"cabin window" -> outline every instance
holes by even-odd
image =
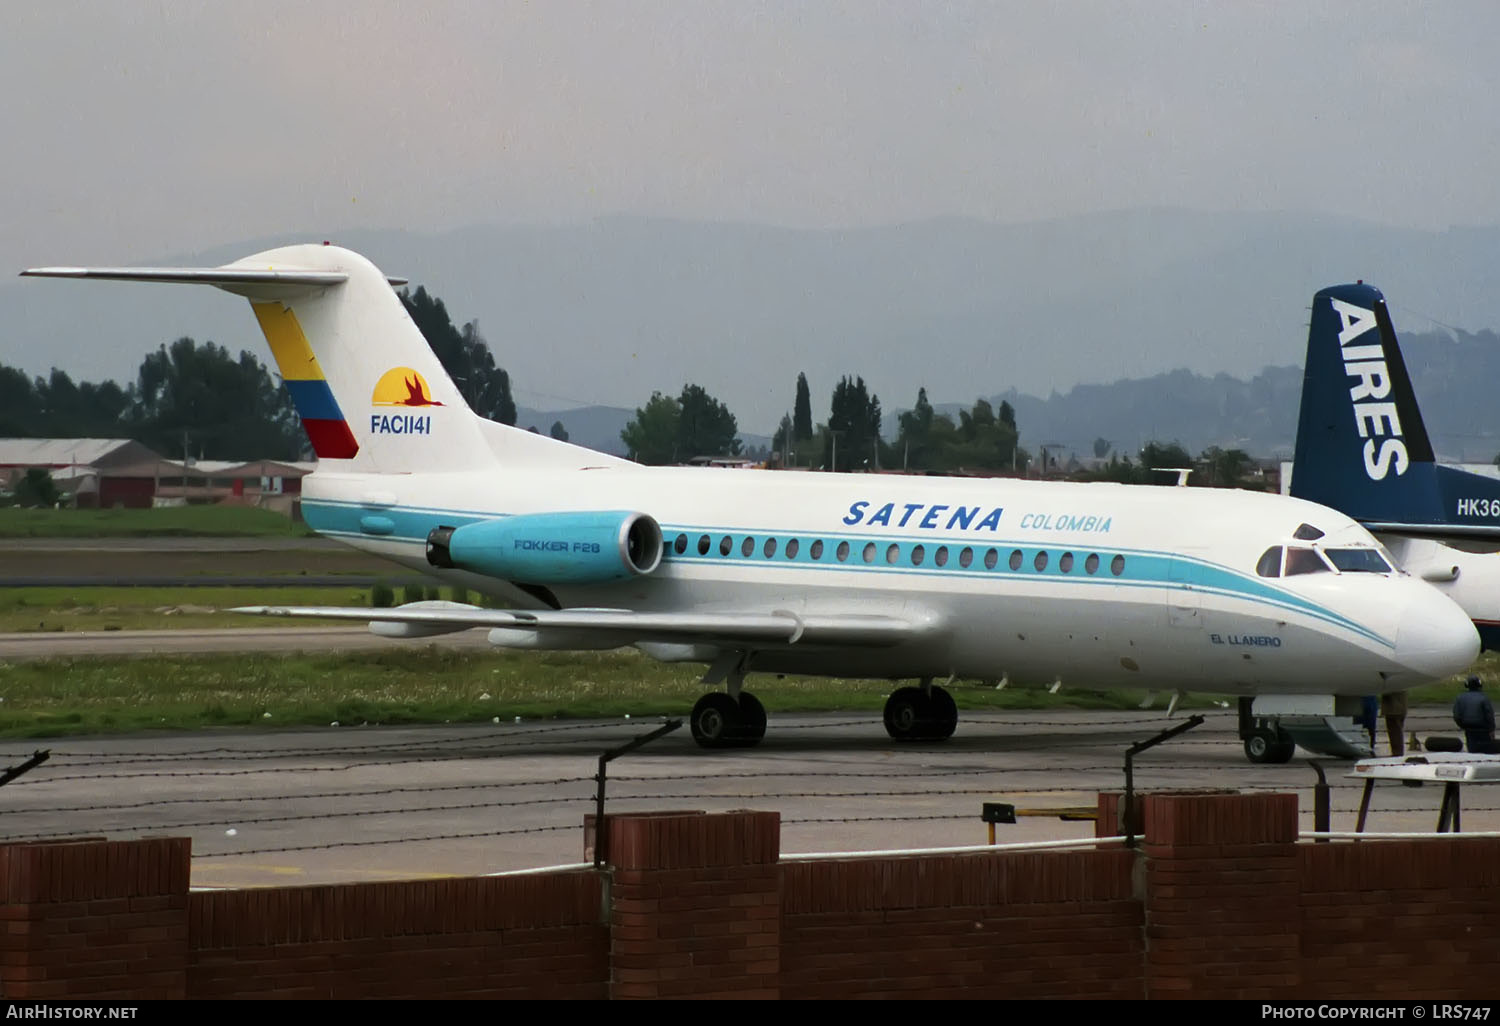
[[[1100,558],[1098,554],[1090,554],[1085,560],[1085,567],[1086,573],[1092,575],[1096,573],[1100,564]]]
[[[673,546],[674,550],[677,554],[682,554],[685,552],[688,542],[686,534],[679,534],[676,539]]]
[[[973,550],[969,547],[964,547],[959,554],[959,563],[962,568],[967,568],[972,564],[973,558]]]
[[[850,547],[848,541],[841,541],[836,550],[836,557],[839,562],[846,562],[850,553]]]
[[[1008,564],[1011,570],[1016,571],[1020,570],[1022,566],[1024,558],[1021,550],[1013,550],[1009,557]]]
[[[984,559],[984,565],[986,569],[994,570],[998,562],[998,551],[992,548],[987,550]]]
[[[911,551],[911,561],[913,566],[921,566],[925,558],[925,546],[918,544]]]
[[[795,559],[799,550],[799,541],[795,538],[788,540],[783,553],[787,559]]]
[[[721,555],[728,556],[732,550],[732,538],[728,536],[722,536],[719,548]]]
[[[705,534],[701,536],[698,542],[697,550],[700,555],[706,555],[709,551],[711,541],[709,536]]]
[[[898,561],[900,554],[900,545],[894,543],[888,546],[886,553],[886,562],[892,566]]]
[[[948,550],[946,546],[940,546],[935,553],[934,562],[938,567],[942,567],[946,565],[948,561]]]
[[[1257,563],[1256,571],[1259,576],[1267,578],[1279,578],[1282,559],[1282,546],[1273,546],[1265,551]]]
[[[823,554],[824,548],[824,542],[820,539],[815,539],[810,546],[810,558],[813,560],[820,560]]]
[[[753,537],[746,537],[743,541],[741,547],[741,552],[743,556],[748,557],[753,553],[755,547]]]
[[[1060,572],[1065,573],[1070,573],[1074,564],[1074,555],[1070,552],[1065,552],[1060,556],[1058,567]]]
[[[1299,540],[1308,541],[1314,541],[1324,537],[1324,532],[1317,528],[1303,522],[1293,533],[1293,537]]]
[[[1328,572],[1329,568],[1315,550],[1308,548],[1300,548],[1288,547],[1287,552],[1284,573],[1286,577],[1324,572]]]
[[[1045,550],[1037,551],[1037,553],[1033,560],[1033,564],[1036,571],[1040,572],[1045,570],[1048,564],[1049,560],[1048,554]]]
[[[763,553],[766,558],[774,557],[777,550],[777,541],[773,538],[767,538],[763,547]]]
[[[1323,552],[1340,572],[1358,572],[1387,573],[1391,572],[1391,567],[1376,550],[1367,548],[1347,548],[1343,549],[1327,549]]]
[[[870,564],[875,561],[876,549],[876,544],[873,542],[867,542],[863,548],[862,553],[863,560],[866,564]]]
[[[1115,576],[1122,576],[1126,563],[1124,556],[1116,554],[1113,558],[1110,565],[1111,573]]]

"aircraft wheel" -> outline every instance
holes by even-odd
[[[955,731],[958,720],[958,711],[956,703],[949,692],[940,687],[933,687],[930,694],[931,722],[931,731],[927,736],[933,740],[943,740],[952,736]]]
[[[1279,732],[1266,730],[1253,732],[1243,740],[1245,753],[1250,762],[1257,764],[1283,764],[1290,761],[1295,751],[1296,746],[1294,742],[1282,738]]]
[[[767,724],[767,715],[764,705],[749,691],[741,691],[738,704],[739,727],[738,732],[738,743],[742,746],[749,747],[757,744],[764,738]]]
[[[740,706],[726,692],[711,692],[702,696],[695,704],[690,715],[690,729],[695,741],[703,748],[719,748],[730,747],[735,744],[741,720]]]
[[[920,688],[904,687],[898,689],[889,696],[884,708],[883,721],[888,734],[894,739],[900,741],[928,739],[932,712],[932,703]]]

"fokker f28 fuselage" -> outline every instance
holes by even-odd
[[[417,637],[484,626],[496,645],[537,648],[639,648],[660,659],[706,663],[705,682],[728,684],[700,700],[691,717],[695,735],[706,745],[757,743],[765,731],[765,709],[742,684],[755,671],[920,680],[922,686],[898,688],[886,705],[886,728],[897,738],[946,738],[958,722],[953,698],[933,680],[956,677],[1094,688],[1196,689],[1245,695],[1358,694],[1398,690],[1460,671],[1478,652],[1475,630],[1463,612],[1429,585],[1392,567],[1373,538],[1353,520],[1320,505],[1275,495],[1198,489],[974,479],[645,467],[478,418],[468,409],[379,270],[355,253],[329,246],[293,246],[217,268],[43,268],[34,274],[211,284],[249,298],[321,462],[303,484],[303,514],[323,534],[517,604],[507,611],[438,601],[388,609],[279,607],[258,612],[363,619],[380,633]]]

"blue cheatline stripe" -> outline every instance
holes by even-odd
[[[343,420],[344,418],[327,382],[323,380],[284,380],[300,418],[316,420]]]
[[[951,578],[1062,581],[1086,586],[1108,584],[1169,590],[1191,585],[1200,592],[1252,601],[1306,614],[1356,633],[1389,648],[1391,643],[1362,625],[1302,597],[1216,565],[1197,560],[1188,561],[1186,578],[1180,565],[1174,575],[1173,563],[1184,563],[1184,557],[1138,550],[1063,548],[1049,546],[998,544],[969,545],[923,541],[923,565],[912,565],[912,551],[917,545],[878,538],[824,540],[820,559],[811,557],[813,537],[798,535],[798,555],[786,558],[786,536],[731,534],[731,552],[722,555],[719,547],[727,532],[683,531],[673,528],[665,539],[667,560],[685,564],[704,565],[727,562],[758,565]],[[1115,555],[1125,556],[1124,574],[1115,577],[1110,566]],[[673,546],[677,534],[688,534],[688,548],[680,555]],[[937,548],[948,548],[948,563],[940,568],[933,561]],[[1084,565],[1088,555],[1100,556],[1097,573],[1089,575]],[[1070,551],[1075,559],[1069,572],[1060,570],[1062,554]],[[763,555],[766,538],[776,538],[776,554],[768,558]],[[967,569],[960,564],[961,552],[967,547],[973,550],[973,561]],[[711,545],[704,556],[697,552],[698,539],[708,533]],[[986,570],[984,560],[990,548],[997,550],[996,567]],[[1048,553],[1047,567],[1037,572],[1034,561],[1039,551]],[[1013,571],[1008,563],[1014,550],[1022,553],[1020,568]],[[837,559],[838,544],[847,541],[850,547],[845,561]],[[754,540],[750,556],[744,555],[742,546],[746,536]],[[864,562],[864,547],[874,544],[873,562]],[[898,549],[894,563],[887,558],[892,544]]]
[[[784,569],[892,574],[938,578],[1041,580],[1082,585],[1108,584],[1170,590],[1190,585],[1203,593],[1246,600],[1304,614],[1345,629],[1389,648],[1393,644],[1368,628],[1325,607],[1255,577],[1199,559],[1141,549],[1040,546],[1033,542],[1018,544],[994,538],[972,543],[923,538],[919,541],[872,535],[756,533],[740,528],[732,530],[662,525],[664,561],[687,565],[742,564]],[[309,525],[321,533],[351,537],[373,537],[360,529],[360,518],[375,513],[393,522],[395,529],[380,540],[424,544],[428,533],[440,524],[452,526],[500,518],[506,514],[409,507],[369,507],[353,502],[304,500],[303,515]],[[1116,555],[1126,558],[1123,575],[1116,577],[1110,567]],[[1101,562],[1095,575],[1087,574],[1086,557],[1097,554]],[[1074,558],[1071,572],[1060,571],[1061,555],[1070,551]],[[949,561],[940,568],[934,562],[937,549],[947,547]],[[1049,556],[1043,571],[1035,570],[1035,556],[1044,550]],[[836,552],[841,541],[850,545],[847,561],[839,562]],[[920,544],[924,549],[922,565],[912,565],[912,550]],[[673,546],[678,535],[687,535],[687,549],[679,555]],[[707,555],[697,554],[698,539],[707,534],[710,544]],[[798,554],[789,560],[785,555],[787,541],[798,540]],[[996,549],[996,566],[990,570],[983,565],[987,551]],[[1012,571],[1009,562],[1012,551],[1022,552],[1020,569]],[[766,540],[776,539],[776,553],[768,558],[763,554]],[[963,549],[973,549],[971,566],[959,565]],[[821,558],[812,559],[812,542],[823,540]],[[873,563],[864,563],[864,547],[874,544]],[[719,546],[726,535],[732,541],[728,555],[721,554]],[[754,541],[749,556],[742,552],[746,537]],[[887,562],[890,546],[896,546],[895,562]]]

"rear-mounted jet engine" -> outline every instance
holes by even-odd
[[[663,548],[660,525],[650,515],[627,511],[585,511],[519,515],[453,527],[440,526],[429,533],[426,548],[427,561],[435,567],[462,569],[504,580],[540,585],[601,583],[649,574],[661,563]]]

